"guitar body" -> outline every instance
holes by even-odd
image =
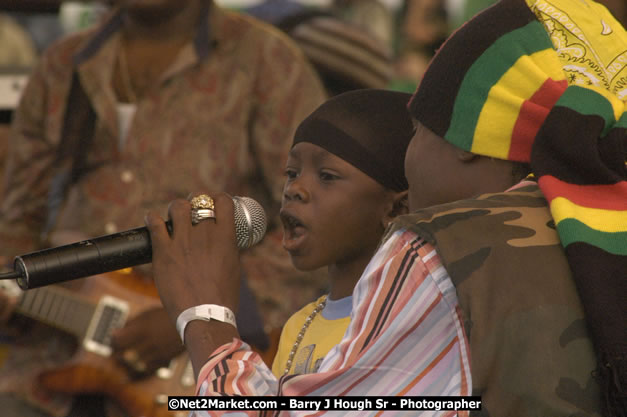
[[[78,348],[73,358],[57,367],[44,371],[40,376],[40,381],[44,387],[51,391],[70,394],[91,393],[101,393],[116,401],[119,407],[132,417],[167,417],[188,415],[186,412],[175,413],[167,411],[167,395],[195,395],[195,381],[192,369],[186,353],[182,354],[171,362],[169,367],[159,369],[155,374],[136,379],[131,378],[125,366],[113,358],[109,352],[103,352],[100,342],[95,345],[86,342],[89,338],[89,334],[82,341],[79,336]],[[79,292],[70,291],[56,286],[26,291],[25,296],[32,292],[45,290],[52,291],[78,298],[89,305],[98,306],[104,298],[123,301],[128,306],[124,313],[124,318],[117,323],[102,324],[107,313],[100,314],[96,307],[89,328],[97,321],[102,334],[102,328],[113,330],[142,312],[161,305],[153,285],[132,274],[120,272],[115,272],[93,277],[84,280]],[[54,326],[50,319],[39,319]],[[107,344],[106,336],[103,346]]]

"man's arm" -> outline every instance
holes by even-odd
[[[310,395],[318,396],[373,395],[470,395],[471,389],[468,349],[458,311],[455,290],[434,249],[409,232],[399,231],[381,247],[367,268],[355,289],[351,323],[343,340],[324,359],[319,373],[284,377],[279,383],[257,355],[238,339],[235,330],[220,322],[198,322],[186,331],[186,345],[198,374],[198,394],[203,395]],[[216,225],[211,221],[187,227],[182,236],[170,238],[165,231],[154,236],[154,260],[155,277],[160,293],[173,322],[180,311],[194,304],[212,303],[235,307],[231,286],[235,276],[229,269],[237,270],[236,258],[217,260],[229,256],[229,245],[225,245],[232,227],[220,227],[221,215],[229,222],[229,198],[216,193]],[[189,218],[189,203],[179,201],[170,212],[173,221],[186,222]],[[149,215],[148,224],[152,232],[163,225]],[[190,250],[185,256],[181,250],[184,246]],[[200,256],[200,250],[208,256]],[[171,263],[179,266],[167,267]]]
[[[153,278],[164,306],[175,326],[179,315],[188,308],[204,304],[218,304],[236,312],[239,300],[240,271],[239,254],[235,238],[233,201],[231,197],[223,193],[211,193],[215,203],[216,219],[205,220],[195,225],[191,225],[191,207],[189,202],[184,200],[176,200],[169,205],[169,217],[172,222],[172,236],[168,233],[164,220],[157,214],[153,212],[147,214],[145,221],[150,233],[153,253],[152,262]],[[185,330],[185,343],[196,375],[214,349],[240,336],[231,325],[212,320],[208,322],[202,321],[191,321]]]

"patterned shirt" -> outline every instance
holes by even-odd
[[[237,339],[217,349],[202,368],[198,380],[197,391],[199,395],[263,395],[358,396],[362,395],[427,396],[471,395],[471,383],[468,345],[462,324],[455,289],[434,248],[411,232],[400,229],[382,245],[364,272],[353,293],[353,310],[349,327],[342,341],[324,358],[318,373],[289,376],[277,380],[256,354],[250,351],[247,345]],[[224,412],[204,412],[196,415],[223,415]],[[285,412],[281,415],[301,415],[297,412]],[[456,415],[450,411],[432,415]],[[389,413],[398,416],[403,413],[395,411]],[[406,414],[416,416],[416,410]],[[257,415],[251,411],[246,415]]]
[[[46,51],[30,78],[14,118],[9,144],[8,167],[0,210],[0,254],[9,258],[38,248],[46,219],[49,189],[60,168],[56,162],[73,73],[77,73],[97,117],[87,161],[93,169],[69,190],[51,234],[51,241],[66,231],[77,231],[89,238],[142,226],[145,213],[151,209],[166,217],[168,203],[175,198],[186,198],[191,192],[219,190],[252,197],[263,205],[271,218],[277,218],[284,178],[283,173],[295,127],[326,98],[322,85],[299,49],[278,30],[253,19],[215,6],[200,22],[196,37],[183,47],[158,84],[140,100],[123,149],[118,146],[119,133],[116,108],[117,100],[110,83],[120,49],[122,18],[115,10],[101,25],[62,39]],[[327,277],[296,272],[281,245],[282,232],[276,221],[263,242],[242,254],[243,267],[268,325],[279,328],[293,312],[320,294]],[[24,392],[41,406],[59,416],[67,406],[67,400],[60,405],[49,393],[42,393],[32,377],[45,365],[57,364],[61,342],[47,335],[44,343],[17,340],[0,374],[0,391]]]

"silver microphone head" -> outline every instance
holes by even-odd
[[[252,198],[233,196],[234,208],[234,217],[236,238],[238,248],[242,249],[246,249],[256,244],[262,239],[265,234],[267,226],[267,220],[265,212],[262,206]]]

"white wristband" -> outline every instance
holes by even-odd
[[[189,322],[195,320],[201,320],[205,321],[216,320],[230,324],[237,328],[234,313],[229,308],[222,306],[211,304],[203,304],[186,309],[179,315],[176,321],[176,326],[181,338],[183,344],[184,342],[184,337],[185,329]]]

